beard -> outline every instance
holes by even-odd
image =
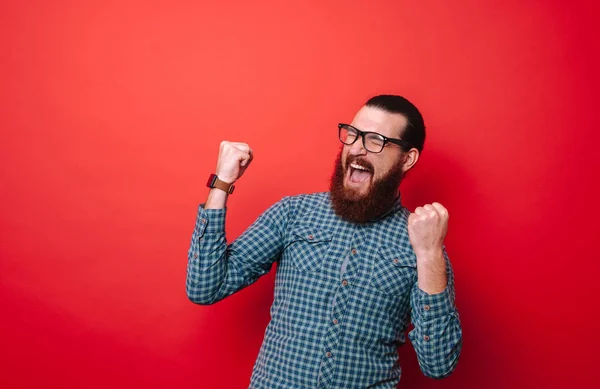
[[[334,172],[331,178],[330,187],[330,196],[334,212],[340,217],[345,220],[354,223],[365,223],[376,219],[384,214],[391,209],[399,193],[399,186],[403,177],[402,166],[404,161],[402,157],[382,178],[376,180],[372,179],[366,194],[360,194],[351,189],[344,187],[344,177],[349,165],[355,161],[361,165],[368,167],[370,171],[374,173],[373,167],[368,161],[362,160],[358,157],[347,155],[346,166],[342,166],[342,154],[343,148],[341,148],[335,162]]]

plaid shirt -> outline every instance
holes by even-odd
[[[408,336],[416,351],[421,371],[428,377],[443,378],[453,371],[458,361],[462,344],[462,331],[454,300],[454,279],[451,266],[445,251],[448,285],[441,294],[428,295],[417,287],[416,257],[409,240],[407,229],[408,210],[398,200],[391,211],[376,221],[360,225],[344,221],[333,213],[328,192],[284,198],[266,211],[237,239],[228,246],[225,235],[225,210],[206,210],[200,205],[189,251],[186,287],[189,298],[197,304],[212,304],[250,285],[269,271],[274,262],[278,262],[271,316],[260,351],[253,370],[250,387],[255,389],[360,388],[397,388],[401,373],[396,349],[406,341],[404,334],[411,318],[414,325]]]

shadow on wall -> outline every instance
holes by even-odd
[[[276,269],[275,264],[270,272],[248,287],[213,305],[195,307],[202,311],[202,321],[199,326],[195,348],[202,352],[197,356],[201,361],[200,387],[223,389],[248,388],[253,367],[263,340],[265,331],[270,318],[269,310],[274,298],[274,281]]]

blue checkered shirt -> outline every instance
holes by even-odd
[[[251,377],[250,388],[258,389],[359,388],[396,388],[401,376],[397,348],[405,342],[405,334],[411,318],[414,325],[408,336],[415,349],[422,372],[428,377],[443,378],[453,371],[458,361],[462,344],[462,331],[454,300],[454,281],[453,272],[445,250],[448,285],[442,293],[430,295],[420,290],[417,284],[416,258],[407,233],[408,210],[402,206],[399,199],[388,213],[374,222],[358,225],[344,221],[333,212],[328,192],[283,198],[267,210],[240,236],[228,246],[225,235],[225,210],[205,209],[200,205],[188,255],[186,290],[190,299],[197,304],[212,304],[252,284],[277,262],[274,299],[270,312],[271,316]]]

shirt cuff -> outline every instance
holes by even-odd
[[[225,224],[226,208],[218,209],[204,209],[204,204],[200,204],[198,209],[198,213],[196,223],[196,232],[200,237],[206,233],[212,234],[217,233],[225,233]]]
[[[430,320],[447,315],[455,311],[455,307],[453,295],[448,285],[441,293],[433,294],[428,294],[422,290],[417,285],[417,315],[419,315],[422,320]]]

